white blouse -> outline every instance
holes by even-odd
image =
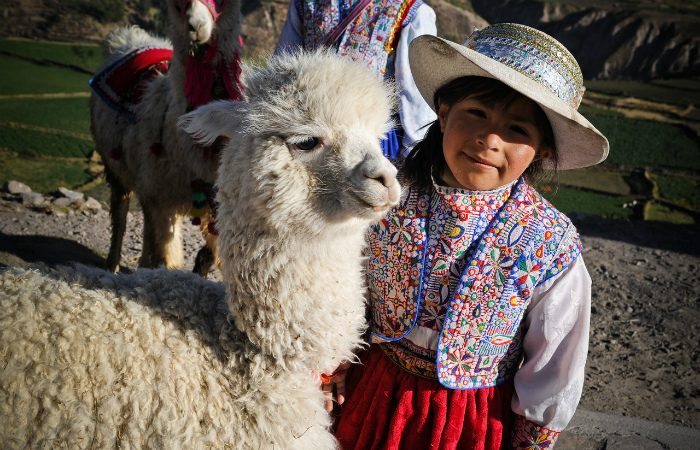
[[[427,130],[426,126],[438,118],[428,104],[424,101],[413,80],[410,69],[408,55],[409,43],[417,36],[426,34],[431,35],[436,35],[436,17],[433,9],[424,3],[418,7],[412,21],[401,29],[394,63],[395,77],[399,90],[398,98],[399,114],[404,133],[402,141],[402,155],[407,155],[410,148],[416,141],[423,138]],[[282,30],[275,50],[275,54],[296,49],[303,46],[302,21],[295,2],[291,0],[285,24]]]

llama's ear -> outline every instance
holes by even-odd
[[[200,107],[193,111],[181,116],[178,121],[178,126],[193,137],[194,140],[203,145],[211,145],[220,136],[231,138],[239,128],[245,115],[246,103],[242,102],[222,101],[216,101]]]

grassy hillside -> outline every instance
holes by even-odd
[[[88,101],[90,76],[78,70],[59,65],[41,64],[0,53],[0,77],[4,82],[0,84],[0,181],[14,179],[24,182],[38,192],[50,192],[60,186],[72,188],[83,185],[94,177],[88,170],[87,157],[94,147],[90,133]],[[96,68],[99,64],[97,56],[102,53],[98,46],[81,46],[8,40],[0,40],[0,50],[39,60],[47,59],[67,65]]]

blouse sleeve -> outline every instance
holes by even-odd
[[[301,17],[297,7],[297,1],[292,0],[289,5],[287,17],[276,46],[274,54],[278,54],[287,51],[291,51],[303,47],[302,24]]]
[[[511,435],[511,448],[516,448],[525,443],[541,445],[548,442],[552,445],[573,416],[580,400],[584,379],[584,373],[588,347],[591,301],[591,281],[581,254],[572,265],[561,273],[536,287],[525,317],[523,347],[525,359],[514,380],[515,392],[512,402],[512,409],[517,414]]]
[[[410,42],[417,36],[426,34],[431,35],[437,35],[435,11],[426,4],[422,4],[418,8],[412,21],[401,29],[398,44],[396,48],[395,67],[395,77],[399,90],[398,101],[400,118],[404,133],[402,141],[402,153],[404,157],[416,141],[423,138],[428,128],[423,128],[438,118],[429,105],[425,102],[417,88],[410,71],[408,51]]]

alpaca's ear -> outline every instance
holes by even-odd
[[[194,140],[203,145],[211,145],[220,136],[231,138],[240,127],[246,110],[246,103],[242,102],[222,101],[216,101],[200,107],[193,111],[181,116],[178,121],[178,126],[193,137]]]

